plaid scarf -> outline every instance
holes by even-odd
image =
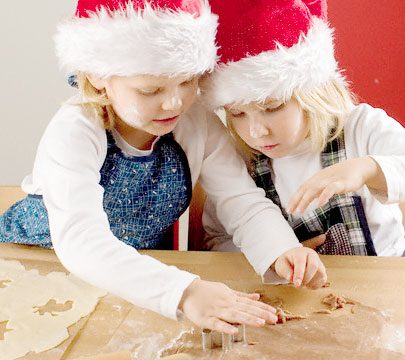
[[[266,193],[266,197],[272,200],[281,210],[284,216],[293,229],[296,235],[301,242],[322,234],[326,234],[326,239],[325,243],[316,249],[318,253],[332,255],[377,255],[375,250],[362,203],[361,197],[351,193],[333,196],[325,206],[316,209],[294,221],[281,206],[281,202],[272,180],[272,176],[273,172],[270,159],[261,153],[252,164],[252,176],[257,186],[263,188]],[[346,160],[346,155],[343,130],[340,136],[327,144],[320,156],[322,169]]]

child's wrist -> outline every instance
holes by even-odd
[[[364,184],[369,187],[373,188],[375,186],[372,186],[376,183],[376,179],[378,176],[379,170],[379,166],[377,162],[371,157],[369,156],[365,156],[367,157],[361,158],[362,162],[366,164],[363,175],[364,179]]]
[[[178,308],[179,311],[184,312],[183,307],[184,309],[184,304],[187,299],[190,295],[195,287],[199,285],[198,284],[201,280],[198,278],[196,278],[196,279],[192,281],[188,287],[184,290],[182,297],[179,303]]]

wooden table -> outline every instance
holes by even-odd
[[[262,290],[281,297],[290,311],[303,313],[319,309],[320,299],[331,291],[349,297],[369,306],[382,310],[393,316],[394,322],[405,337],[405,258],[326,256],[322,257],[327,269],[331,288],[318,290],[296,289],[291,286],[277,286],[263,285],[259,276],[256,275],[242,254],[238,253],[156,251],[155,251],[142,251],[163,262],[197,274],[204,279],[224,282],[235,289],[246,291]],[[129,326],[126,320],[143,319],[151,323],[151,328],[139,334],[133,329],[133,340],[135,344],[145,338],[147,331],[164,332],[171,329],[190,326],[186,324],[180,324],[132,305],[112,295],[107,295],[101,301],[82,327],[66,344],[61,344],[64,353],[58,359],[73,359],[99,353],[103,348],[105,352],[123,350],[123,348],[114,348],[114,341],[118,342],[120,331]],[[44,273],[64,270],[53,251],[9,244],[0,244],[0,258],[18,260],[27,268],[37,268]],[[56,359],[55,354],[49,357],[42,353],[40,357],[32,357],[32,359]],[[137,340],[138,335],[143,338]]]

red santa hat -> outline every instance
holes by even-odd
[[[87,72],[102,77],[108,77],[114,75],[127,76],[143,74],[173,76],[191,74],[200,74],[213,69],[217,59],[217,49],[215,45],[215,37],[217,26],[217,16],[211,13],[207,0],[79,0],[75,16],[63,23],[59,24],[55,39],[57,55],[61,66],[69,72],[76,71]]]
[[[326,0],[272,0],[266,1],[234,0],[230,7],[228,2],[221,0],[211,0],[210,4],[213,12],[220,16],[217,37],[217,43],[219,50],[220,61],[216,69],[204,86],[207,102],[214,108],[233,103],[248,103],[254,101],[263,101],[268,98],[288,100],[295,89],[308,89],[332,79],[341,78],[334,55],[333,31],[326,22]]]
[[[314,15],[324,20],[325,21],[327,21],[327,0],[302,0],[302,1],[307,7],[312,15]]]

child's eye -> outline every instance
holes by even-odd
[[[158,93],[159,93],[160,89],[158,88],[154,88],[156,89],[138,89],[137,92],[142,95],[149,96],[154,95]]]
[[[192,77],[192,78],[181,83],[180,86],[186,86],[190,85],[194,82],[195,78],[196,77]]]
[[[266,112],[275,112],[281,110],[285,105],[285,103],[281,103],[279,106],[271,108],[269,107],[270,108],[266,108]]]
[[[231,115],[236,118],[241,117],[243,117],[245,114],[245,112],[231,112]]]

